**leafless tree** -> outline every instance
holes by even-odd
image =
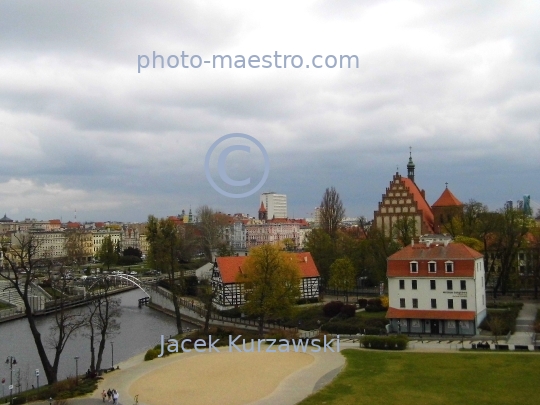
[[[208,261],[212,261],[212,253],[217,247],[219,243],[223,238],[223,233],[224,227],[228,223],[225,215],[218,213],[205,204],[197,209],[197,215],[199,220],[198,225],[200,229],[201,239],[201,247]]]
[[[12,235],[10,240],[4,240],[0,242],[2,249],[6,271],[0,274],[0,278],[8,281],[11,287],[24,303],[24,310],[48,383],[51,384],[57,381],[59,360],[67,341],[80,326],[78,319],[64,308],[65,299],[62,294],[55,300],[59,310],[54,314],[56,333],[49,342],[53,342],[54,350],[54,359],[52,364],[47,355],[42,335],[37,326],[35,310],[36,304],[34,296],[34,283],[37,279],[37,265],[42,259],[40,251],[40,240],[28,233],[17,233]],[[49,260],[51,264],[50,270],[53,262]],[[63,281],[65,288],[65,277]]]
[[[345,215],[345,210],[339,195],[334,187],[330,188],[327,188],[323,196],[320,206],[320,222],[321,228],[327,232],[333,239]]]

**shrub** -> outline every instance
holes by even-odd
[[[372,298],[368,300],[367,301],[367,305],[374,306],[382,306],[382,302],[380,298]]]
[[[340,301],[333,301],[328,303],[323,306],[323,312],[325,316],[329,317],[333,317],[339,314],[341,310],[344,305],[344,303]]]
[[[296,304],[299,305],[307,304],[312,303],[317,303],[319,302],[319,298],[317,297],[313,297],[311,298],[302,298],[296,301]]]
[[[133,265],[141,262],[143,260],[142,259],[136,256],[119,256],[118,259],[117,264],[121,266],[129,265]]]
[[[361,309],[366,307],[367,305],[367,299],[361,298],[359,299],[358,300],[358,305],[360,309],[361,307]]]
[[[403,335],[398,335],[394,336],[365,336],[361,339],[361,343],[364,348],[372,349],[387,350],[405,350],[408,344],[408,340],[407,336]]]
[[[385,312],[387,309],[382,306],[377,306],[368,304],[365,309],[366,312]]]
[[[153,349],[149,349],[146,353],[144,359],[144,361],[149,361],[154,359],[157,358],[161,351],[159,350]]]
[[[353,305],[343,305],[341,308],[340,313],[347,317],[348,318],[354,317],[356,312],[356,307]]]

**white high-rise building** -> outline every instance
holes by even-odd
[[[267,211],[267,219],[270,220],[274,218],[287,218],[287,199],[286,195],[282,194],[278,194],[274,192],[270,192],[261,194],[260,199]]]

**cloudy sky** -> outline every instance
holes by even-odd
[[[371,216],[397,168],[405,175],[410,145],[416,167],[416,183],[426,190],[428,202],[433,203],[443,190],[445,181],[462,202],[474,198],[495,209],[526,194],[540,202],[540,7],[536,1],[321,1],[106,1],[0,1],[0,211],[15,219],[33,218],[73,220],[76,211],[78,220],[142,221],[151,213],[162,217],[205,204],[225,212],[257,213],[260,191],[276,191],[288,195],[289,216],[307,217],[317,206],[326,187],[335,186],[342,196],[348,216]],[[213,189],[205,176],[205,156],[213,142],[228,133],[244,133],[255,137],[268,152],[270,167],[268,179],[258,192],[246,198],[227,198]],[[205,63],[199,68],[167,67],[167,57],[183,53],[211,61],[214,55],[274,55],[276,51],[282,55],[300,55],[307,66],[314,56],[357,55],[359,64],[353,68],[215,68]],[[210,175],[226,191],[234,193],[249,191],[262,178],[264,158],[250,141],[229,140],[219,145],[211,156]],[[217,170],[218,155],[226,146],[250,145],[250,153],[234,150],[226,160],[226,174],[236,180],[251,178],[249,186],[233,187],[222,182]],[[152,68],[152,52],[164,56],[165,67]],[[138,73],[139,55],[150,55],[150,66]]]

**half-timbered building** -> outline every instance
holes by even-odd
[[[229,309],[243,305],[245,302],[245,297],[243,283],[237,281],[247,256],[238,256],[236,257],[218,257],[214,264],[211,281],[214,294],[214,304],[219,310]],[[300,289],[302,299],[319,298],[319,291],[320,275],[311,255],[309,252],[294,253],[297,258],[301,274]]]

